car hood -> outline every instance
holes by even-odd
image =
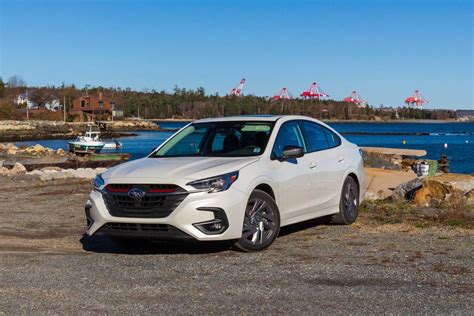
[[[183,179],[196,180],[219,175],[239,170],[244,167],[259,160],[259,157],[240,157],[236,158],[208,157],[174,157],[172,158],[144,158],[128,162],[114,167],[102,174],[103,178],[107,180],[118,178],[122,179],[127,178],[155,178],[178,179]]]

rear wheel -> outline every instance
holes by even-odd
[[[270,246],[279,234],[280,228],[280,217],[277,205],[272,197],[265,192],[256,189],[250,196],[246,207],[241,238],[234,245],[241,250],[249,252],[250,251],[260,251]]]
[[[345,181],[342,188],[340,203],[339,208],[339,213],[333,215],[331,219],[333,223],[346,225],[351,224],[355,221],[358,215],[359,197],[359,187],[354,178],[348,176]]]

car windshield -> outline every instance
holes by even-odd
[[[217,157],[236,157],[257,156],[263,154],[273,127],[273,122],[225,121],[220,122],[198,123],[191,124],[175,135],[158,150],[149,157],[188,157],[192,156]]]

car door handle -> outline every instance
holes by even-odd
[[[317,164],[313,162],[311,162],[309,166],[310,169],[314,169],[317,168]]]
[[[338,162],[341,163],[345,162],[344,161],[344,157],[340,156],[338,158]]]

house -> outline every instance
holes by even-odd
[[[124,110],[122,109],[118,109],[120,108],[113,107],[113,117],[115,118],[119,118],[124,117]]]
[[[31,100],[30,101],[30,96],[29,92],[24,92],[26,93],[19,94],[14,102],[18,105],[20,105],[26,109],[31,110],[38,110],[43,107]],[[54,99],[54,100],[44,103],[44,109],[51,111],[56,111],[62,109],[62,105],[59,101],[58,99]]]
[[[31,101],[28,96],[28,92],[24,92],[26,93],[19,94],[16,99],[15,102],[17,105],[21,105],[29,109],[37,109],[38,107],[38,105]]]
[[[87,95],[74,99],[72,106],[69,112],[69,115],[76,116],[79,121],[88,120],[86,121],[107,120],[112,117],[112,114],[114,103],[108,99],[103,97],[103,94],[101,92],[96,96],[91,96]]]

